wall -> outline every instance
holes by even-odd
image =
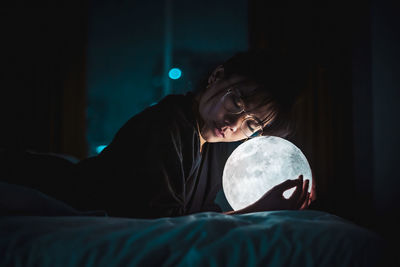
[[[371,26],[372,40],[371,44],[372,58],[372,91],[373,123],[373,157],[374,167],[373,171],[374,175],[373,198],[374,207],[377,216],[386,222],[394,225],[393,219],[399,214],[400,192],[399,188],[400,184],[400,176],[397,166],[399,160],[400,140],[400,122],[399,118],[400,110],[400,53],[399,49],[400,43],[400,36],[398,28],[400,21],[396,8],[387,1],[372,1]]]
[[[85,120],[85,52],[87,33],[87,1],[73,1],[58,1],[57,5],[36,3],[32,5],[21,1],[12,1],[0,9],[0,29],[1,33],[0,52],[1,64],[0,129],[0,146],[15,150],[30,150],[68,154],[78,158],[86,157]]]
[[[87,55],[87,86],[88,90],[87,111],[87,137],[89,145],[89,155],[96,155],[96,147],[100,145],[107,145],[117,131],[129,118],[160,99],[164,94],[163,90],[165,74],[164,67],[165,53],[169,53],[170,65],[180,67],[183,72],[182,79],[171,81],[171,93],[183,93],[194,88],[197,80],[203,77],[205,69],[212,67],[238,50],[246,50],[248,41],[247,32],[247,1],[213,1],[189,2],[181,0],[177,1],[110,1],[91,1],[89,7],[89,29]],[[166,49],[166,34],[165,30],[166,18],[166,2],[170,3],[171,28],[169,34],[171,50]]]

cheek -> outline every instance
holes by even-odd
[[[203,118],[207,119],[205,120],[210,120],[215,121],[215,120],[219,121],[223,118],[224,114],[223,109],[220,102],[219,101],[215,101],[214,103],[211,102],[207,103],[207,104],[203,110]]]
[[[236,132],[232,134],[231,139],[232,137],[232,141],[238,141],[248,138],[242,133],[243,132],[239,129],[238,128]]]

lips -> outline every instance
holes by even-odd
[[[214,134],[218,137],[220,137],[225,138],[225,134],[224,133],[221,129],[221,127],[220,129],[214,121],[215,128],[214,129]]]

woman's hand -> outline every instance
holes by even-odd
[[[259,200],[252,204],[247,207],[240,210],[227,212],[224,214],[241,214],[245,213],[266,211],[279,210],[295,210],[299,209],[301,210],[306,209],[311,202],[310,195],[308,192],[309,180],[303,181],[303,175],[300,175],[298,179],[292,180],[288,180],[274,187],[262,196]],[[293,187],[297,187],[296,188],[292,195],[287,199],[283,196],[283,192]]]
[[[301,174],[298,179],[292,180],[288,180],[274,187],[266,193],[257,201],[251,205],[255,212],[256,211],[285,210],[306,209],[310,202],[310,195],[308,192],[309,180],[303,181],[303,177]],[[292,195],[287,200],[282,194],[287,190],[294,187],[296,188]]]

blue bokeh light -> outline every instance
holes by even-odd
[[[96,147],[96,151],[98,155],[99,154],[101,153],[103,149],[107,147],[107,145],[100,145]]]
[[[180,78],[182,74],[181,70],[178,68],[172,68],[169,72],[169,78],[173,79],[175,80]]]

